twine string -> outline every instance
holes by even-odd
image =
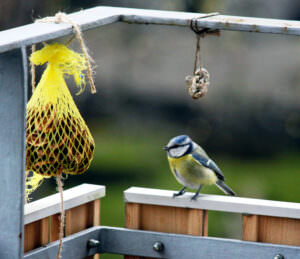
[[[60,203],[61,207],[60,223],[59,230],[59,244],[56,259],[60,259],[61,258],[61,254],[62,250],[64,233],[65,217],[64,205],[63,196],[63,184],[61,176],[61,174],[59,174],[56,178],[56,180],[58,188],[60,194],[61,204]]]
[[[191,95],[193,99],[197,99],[204,96],[207,92],[210,81],[210,76],[207,70],[202,67],[201,60],[201,47],[200,43],[201,37],[205,37],[208,33],[209,34],[219,35],[219,30],[212,30],[208,28],[199,28],[198,24],[198,20],[201,19],[213,16],[218,15],[218,13],[210,13],[210,14],[199,16],[201,17],[194,18],[190,20],[190,27],[195,33],[197,38],[196,41],[196,47],[195,51],[194,64],[193,75],[188,75],[186,78],[186,82],[188,87],[188,91],[190,95]]]
[[[35,66],[31,61],[31,77],[32,89],[32,93],[34,92],[36,87],[35,86],[36,77],[35,70]],[[33,44],[31,50],[33,54],[36,50],[36,44]]]
[[[201,37],[205,37],[208,34],[219,34],[219,30],[211,30],[208,28],[200,28],[199,30],[198,24],[198,20],[201,19],[210,17],[215,16],[220,14],[217,12],[213,12],[215,13],[209,13],[205,15],[191,19],[190,23],[190,27],[195,33],[197,37],[196,44],[196,48],[194,64],[194,75],[197,70],[198,67],[201,71],[201,66],[200,39]]]
[[[196,46],[195,58],[194,63],[194,69],[193,73],[195,76],[198,66],[201,70],[201,62],[200,49],[201,51],[200,46],[200,35],[197,35]]]

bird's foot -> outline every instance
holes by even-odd
[[[184,194],[184,192],[178,192],[173,194],[173,198],[180,196]]]
[[[196,194],[191,197],[191,201],[196,201],[199,195],[200,194]]]
[[[194,195],[194,196],[191,197],[191,201],[196,201],[199,195],[200,191],[202,187],[201,185],[200,185],[197,191]]]
[[[186,191],[185,192],[186,187],[182,188],[179,192],[173,194],[173,198],[183,195]]]

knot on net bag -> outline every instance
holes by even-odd
[[[50,45],[45,45],[42,49],[35,52],[31,55],[30,60],[34,65],[42,65],[47,63],[47,67],[43,73],[41,79],[27,105],[26,153],[26,169],[47,177],[61,175],[62,173],[69,174],[82,174],[88,169],[93,157],[95,146],[94,140],[74,101],[66,84],[64,76],[68,77],[73,76],[76,85],[80,88],[80,93],[85,87],[85,76],[83,72],[87,69],[87,63],[84,56],[71,50],[62,44],[55,43]]]

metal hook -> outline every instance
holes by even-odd
[[[215,34],[219,35],[219,30],[217,29],[213,30],[209,28],[203,28],[199,29],[198,24],[198,20],[201,19],[210,17],[215,16],[220,14],[217,12],[213,12],[215,13],[211,13],[198,17],[192,18],[190,22],[190,26],[191,30],[192,30],[198,35],[204,37],[206,33],[207,34]]]

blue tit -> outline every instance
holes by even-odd
[[[186,135],[181,135],[171,139],[168,144],[164,148],[167,152],[170,168],[177,181],[184,186],[181,190],[173,195],[174,197],[179,196],[184,194],[187,187],[193,189],[197,189],[196,194],[190,199],[196,200],[203,185],[208,185],[215,184],[226,194],[234,196],[235,194],[224,182],[225,179],[223,174],[217,165],[211,160],[203,149],[197,144],[191,140],[191,138]]]

